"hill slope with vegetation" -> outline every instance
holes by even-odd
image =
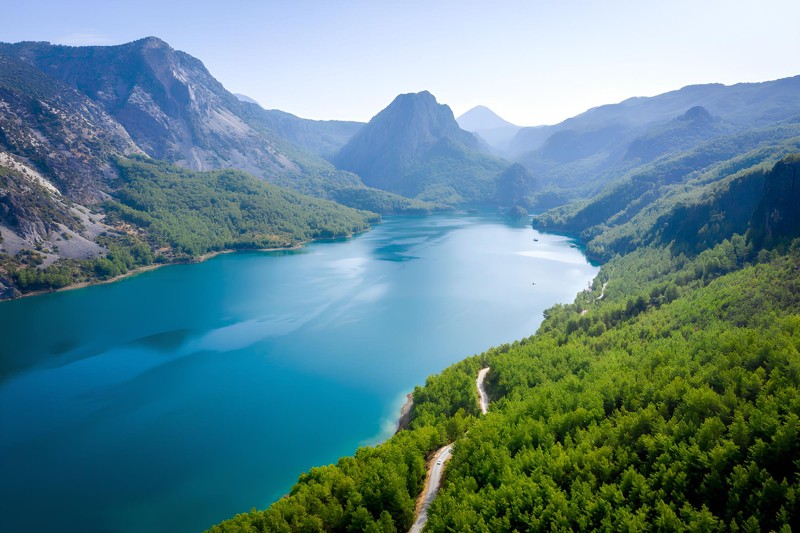
[[[197,260],[206,254],[227,250],[272,248],[292,246],[314,239],[348,236],[367,229],[381,219],[377,214],[345,207],[330,201],[309,197],[269,184],[246,173],[233,169],[204,172],[196,172],[139,156],[115,160],[115,166],[121,182],[103,206],[106,231],[97,237],[97,243],[105,248],[106,254],[90,259],[60,259],[45,268],[39,268],[38,253],[0,256],[0,270],[5,270],[21,292],[44,289],[54,289],[81,282],[108,279],[154,263]]]
[[[667,244],[677,238],[679,247],[688,250],[715,244],[735,231],[744,233],[759,195],[764,173],[781,158],[800,149],[800,124],[785,124],[712,140],[690,150],[663,157],[614,179],[598,194],[585,201],[550,210],[534,218],[534,226],[545,230],[578,235],[587,245],[587,254],[594,259],[605,262],[616,254],[624,254],[653,239]]]
[[[301,476],[291,493],[264,511],[250,511],[211,528],[214,532],[323,530],[406,531],[412,521],[415,496],[424,478],[424,458],[444,442],[456,441],[440,495],[431,506],[426,531],[675,530],[733,531],[788,531],[800,525],[800,203],[795,202],[800,157],[795,154],[760,172],[744,224],[720,224],[715,241],[685,243],[680,232],[668,243],[654,237],[604,265],[592,288],[579,294],[573,304],[551,307],[536,335],[461,361],[414,390],[413,422],[387,442]],[[492,404],[487,416],[480,417],[473,381],[479,368],[490,366],[487,382]],[[731,194],[728,187],[708,191],[711,203]]]
[[[659,158],[668,158],[693,149],[703,149],[716,141],[722,147],[737,142],[737,136],[756,130],[780,132],[780,127],[800,123],[800,76],[759,83],[748,83],[726,86],[719,84],[697,85],[647,98],[632,98],[619,103],[597,107],[555,125],[521,129],[514,139],[511,157],[528,169],[538,180],[540,189],[528,191],[527,206],[541,210],[592,197],[621,175],[648,172],[652,163]],[[784,139],[778,136],[774,140],[778,142]]]

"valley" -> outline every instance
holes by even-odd
[[[0,43],[0,301],[0,457],[3,530],[16,531],[407,531],[413,527],[429,464],[438,474],[425,511],[424,531],[666,530],[792,531],[800,517],[800,76],[746,83],[706,83],[597,106],[554,124],[518,126],[479,104],[460,116],[423,86],[385,99],[370,120],[311,120],[264,106],[225,87],[199,59],[154,36],[120,44],[68,46],[38,41]],[[399,432],[395,417],[410,390],[414,400]]]
[[[249,508],[265,506],[289,492],[298,474],[317,464],[327,464],[392,435],[404,396],[426,376],[487,345],[495,345],[535,329],[545,308],[557,301],[566,302],[597,273],[563,237],[538,234],[529,227],[511,225],[498,215],[460,215],[386,218],[381,225],[354,238],[310,244],[294,250],[222,254],[203,263],[172,265],[108,284],[5,302],[0,306],[4,335],[0,350],[0,417],[7,430],[0,435],[4,524],[13,531],[26,526],[39,530],[85,531],[88,524],[132,531],[201,530]],[[58,485],[35,480],[72,480],[68,495]],[[487,285],[485,271],[493,271],[505,281]],[[43,498],[51,502],[52,513],[35,513]],[[541,286],[530,286],[533,271]]]

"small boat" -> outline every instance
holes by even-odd
[[[534,242],[538,242],[538,238],[534,238],[533,240]]]

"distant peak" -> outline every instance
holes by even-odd
[[[435,96],[427,90],[425,90],[415,93],[407,93],[399,94],[395,99],[395,101],[415,101],[419,100],[424,101],[430,101],[434,103],[437,103]]]
[[[488,107],[479,104],[457,118],[459,125],[467,131],[476,131],[494,128],[509,127],[518,127],[507,121],[498,115]]]
[[[169,44],[157,37],[153,36],[149,36],[135,41],[129,44],[138,45],[146,49],[165,48],[170,48]]]

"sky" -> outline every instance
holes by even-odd
[[[553,124],[599,105],[618,102],[633,96],[651,96],[692,84],[766,81],[800,74],[800,0],[676,0],[655,2],[623,0],[530,0],[526,1],[416,0],[322,1],[300,0],[229,0],[225,2],[173,0],[102,1],[92,0],[0,0],[4,22],[0,31],[0,42],[40,41],[77,46],[120,44],[148,36],[157,36],[176,48],[197,57],[228,90],[250,96],[267,109],[280,109],[305,118],[367,121],[401,93],[429,90],[458,116],[477,105],[485,105],[507,120],[522,126]]]

